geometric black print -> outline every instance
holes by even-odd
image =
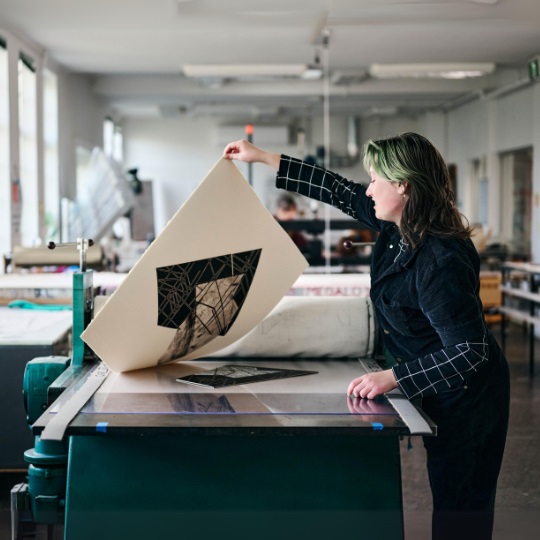
[[[211,341],[218,335],[225,335],[236,319],[245,300],[254,278],[262,250],[258,249],[179,264],[156,268],[158,297],[158,313],[157,322],[159,326],[178,329],[177,333],[166,351],[157,363],[166,363],[181,357]]]

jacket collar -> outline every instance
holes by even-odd
[[[408,246],[405,251],[405,252],[400,255],[397,260],[393,263],[377,277],[373,280],[372,285],[387,277],[394,274],[409,270],[413,267],[414,262],[423,246],[422,245],[414,249],[412,249]]]

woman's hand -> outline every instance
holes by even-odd
[[[231,160],[237,160],[250,163],[255,162],[263,163],[275,169],[275,170],[279,169],[279,163],[281,158],[280,154],[268,152],[261,149],[245,140],[239,140],[228,144],[224,151],[223,158]]]
[[[348,396],[372,399],[379,395],[386,393],[398,386],[392,369],[369,373],[353,380],[350,384],[347,391]]]

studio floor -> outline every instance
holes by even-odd
[[[528,364],[528,337],[520,326],[510,325],[507,336],[507,356],[510,364],[512,388],[510,424],[504,460],[498,486],[494,535],[494,540],[537,540],[540,528],[540,462],[538,450],[540,444],[540,342],[536,341],[536,377],[530,379]],[[401,442],[403,498],[406,540],[430,540],[431,504],[430,493],[425,465],[425,452],[420,438],[411,438],[412,449],[407,438]],[[0,473],[0,540],[11,540],[10,510],[10,492],[12,485],[25,481],[23,472]],[[493,330],[497,338],[501,338],[499,329],[496,325]],[[45,538],[44,531],[40,531],[36,539]]]

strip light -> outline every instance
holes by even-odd
[[[495,69],[495,64],[491,63],[428,63],[426,64],[374,64],[370,67],[369,72],[372,77],[380,79],[403,78],[426,78],[449,79],[462,79],[483,76],[492,73]]]
[[[301,77],[308,67],[306,64],[185,64],[183,67],[183,73],[189,77],[218,77],[229,78],[253,76],[296,76]]]

